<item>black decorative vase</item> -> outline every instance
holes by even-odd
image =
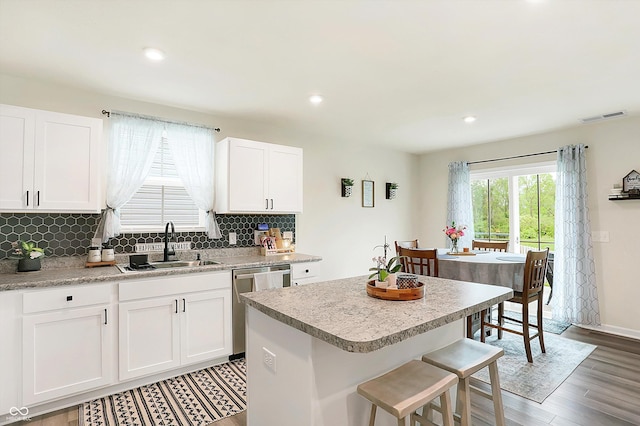
[[[41,260],[40,258],[30,259],[24,259],[24,258],[19,260],[18,265],[18,272],[22,272],[37,271],[41,269]]]

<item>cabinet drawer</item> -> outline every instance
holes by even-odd
[[[320,277],[320,262],[312,262],[310,263],[300,263],[291,265],[291,273],[293,279],[300,279],[312,277]]]
[[[119,300],[123,301],[166,296],[201,291],[227,288],[231,288],[231,271],[224,271],[220,272],[198,273],[183,274],[159,277],[151,277],[146,279],[126,281],[119,284]]]
[[[80,287],[67,287],[49,290],[39,290],[25,293],[23,296],[23,313],[27,314],[69,308],[73,308],[101,304],[109,304],[111,297],[111,285],[88,285]]]

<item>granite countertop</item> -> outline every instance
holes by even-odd
[[[366,276],[362,276],[295,287],[240,294],[244,303],[279,321],[348,352],[366,353],[391,345],[460,319],[513,297],[511,288],[421,276],[420,281],[425,283],[425,298],[412,301],[390,301],[373,298],[366,294]]]
[[[173,275],[256,267],[280,264],[320,261],[322,257],[297,253],[270,256],[250,255],[215,257],[210,257],[206,260],[215,260],[221,264],[176,268],[165,268],[148,271],[122,273],[116,266],[108,266],[88,268],[81,267],[46,269],[34,272],[10,273],[0,273],[0,291],[15,290],[30,288],[40,288],[113,281],[120,281],[161,276]]]

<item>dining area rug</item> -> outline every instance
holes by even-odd
[[[84,403],[79,407],[79,426],[110,426],[114,425],[139,426],[157,425],[172,426],[203,426],[238,413],[246,409],[246,364],[243,358],[201,370]]]
[[[534,401],[541,403],[559,386],[568,378],[575,369],[581,363],[589,356],[596,346],[564,338],[555,334],[545,332],[544,336],[546,353],[542,353],[537,339],[533,340],[531,344],[533,363],[527,362],[524,346],[523,337],[509,333],[503,333],[503,338],[498,340],[496,331],[492,336],[488,336],[484,342],[504,349],[504,356],[498,359],[498,365],[501,389]],[[488,369],[484,368],[472,376],[486,383],[490,383]]]

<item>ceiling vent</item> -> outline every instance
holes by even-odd
[[[627,111],[616,111],[618,112],[614,112],[600,115],[586,118],[579,119],[584,124],[610,119],[614,118],[623,117],[627,115]]]

